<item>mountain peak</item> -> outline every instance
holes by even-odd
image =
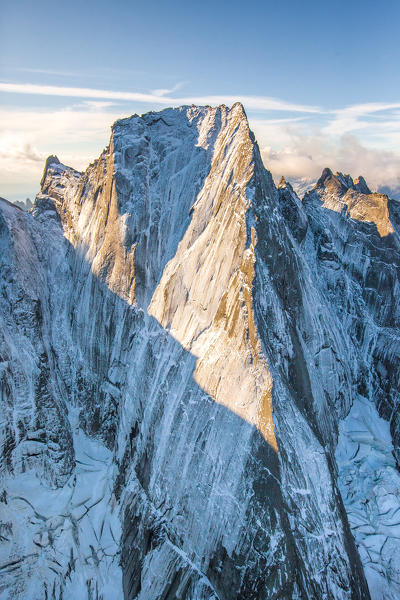
[[[349,174],[344,174],[338,171],[334,174],[330,168],[325,168],[322,173],[315,186],[314,189],[331,187],[335,187],[335,191],[341,195],[345,194],[349,190],[354,190],[362,194],[370,195],[371,192],[363,176],[360,175],[355,181]]]
[[[317,182],[315,187],[320,187],[324,185],[325,181],[333,177],[333,173],[331,169],[329,167],[325,167],[327,168],[324,168],[320,177]]]
[[[337,212],[341,212],[344,208],[350,218],[359,221],[371,223],[375,224],[378,232],[380,236],[385,236],[393,232],[393,226],[390,219],[387,196],[377,193],[372,193],[367,184],[364,177],[360,176],[355,180],[348,174],[344,174],[340,172],[333,174],[331,170],[326,168],[315,186],[307,196],[317,194],[324,207]]]
[[[360,175],[357,179],[354,180],[354,188],[361,193],[366,194],[370,194],[372,193],[365,180],[363,176]]]
[[[49,169],[54,166],[61,165],[60,161],[56,155],[50,155],[46,160],[44,170],[40,184],[42,187],[44,183]]]
[[[238,101],[239,102],[234,103],[231,108],[230,110],[238,114],[241,113],[242,116],[247,119],[247,117],[246,112],[242,103]]]
[[[281,189],[286,187],[287,183],[284,176],[282,176],[277,186],[278,189]]]
[[[298,197],[292,185],[289,181],[286,180],[284,176],[282,176],[277,186],[278,191],[279,190],[287,190],[291,193],[289,194],[296,196],[298,200]]]

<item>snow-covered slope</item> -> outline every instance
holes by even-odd
[[[47,160],[39,194],[30,215],[0,201],[1,286],[0,371],[2,445],[0,598],[67,598],[153,600],[370,598],[364,572],[351,530],[353,505],[341,493],[348,446],[341,423],[363,395],[388,420],[398,453],[399,431],[398,309],[394,298],[398,285],[398,206],[381,195],[370,194],[365,182],[326,172],[302,203],[285,180],[276,188],[264,166],[241,104],[231,107],[182,107],[116,121],[109,146],[83,174],[66,167],[53,156]],[[373,483],[368,473],[357,488],[358,499]],[[378,563],[384,574],[397,566],[385,559]],[[388,437],[381,451],[391,454]],[[390,582],[384,589],[393,594],[396,590]]]
[[[364,567],[372,598],[390,600],[395,600],[400,597],[400,475],[391,452],[392,445],[388,423],[379,416],[374,405],[360,395],[354,402],[350,413],[340,425],[336,456],[339,469],[339,484],[352,530]]]

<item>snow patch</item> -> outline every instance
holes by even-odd
[[[43,595],[44,590],[62,589],[64,597],[84,600],[95,595],[98,585],[103,600],[112,600],[123,597],[121,570],[119,564],[119,543],[121,532],[118,510],[112,491],[112,453],[97,441],[88,437],[79,429],[77,414],[73,414],[74,445],[76,456],[76,468],[65,486],[52,490],[31,471],[7,479],[6,486],[2,492],[1,514],[2,540],[0,548],[0,571],[3,581],[0,585],[0,600],[17,596],[29,600],[35,600]]]

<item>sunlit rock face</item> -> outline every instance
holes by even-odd
[[[388,198],[385,194],[372,193],[369,189],[364,178],[361,176],[354,181],[350,175],[343,175],[341,172],[334,175],[330,169],[325,168],[312,193],[318,195],[323,202],[323,206],[337,212],[341,212],[344,208],[350,218],[363,222],[375,224],[378,232],[381,237],[394,233],[389,214]]]
[[[363,568],[349,524],[356,527],[342,482],[348,475],[344,420],[361,396],[388,421],[397,453],[399,440],[398,397],[398,226],[400,215],[396,203],[369,191],[365,181],[326,172],[302,203],[284,179],[276,188],[262,160],[240,103],[230,108],[184,107],[116,121],[108,149],[82,174],[49,157],[38,195],[30,215],[0,200],[1,296],[0,347],[1,439],[2,447],[0,591],[4,598],[183,600],[370,598]],[[374,477],[352,472],[352,486],[368,490]],[[378,568],[389,570],[387,559]],[[393,449],[385,437],[388,456]]]

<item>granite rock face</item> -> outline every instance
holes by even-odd
[[[262,161],[241,104],[231,107],[182,107],[116,121],[109,146],[83,174],[61,164],[55,156],[47,160],[39,194],[29,215],[0,200],[0,395],[1,401],[0,598],[129,600],[350,599],[373,598],[392,598],[396,564],[377,558],[374,564],[385,573],[385,596],[379,596],[371,582],[353,517],[375,480],[355,463],[349,471],[348,414],[361,399],[391,429],[379,451],[399,459],[399,311],[396,298],[399,281],[399,209],[388,197],[370,192],[365,181],[326,171],[302,202],[284,179],[277,188]]]

